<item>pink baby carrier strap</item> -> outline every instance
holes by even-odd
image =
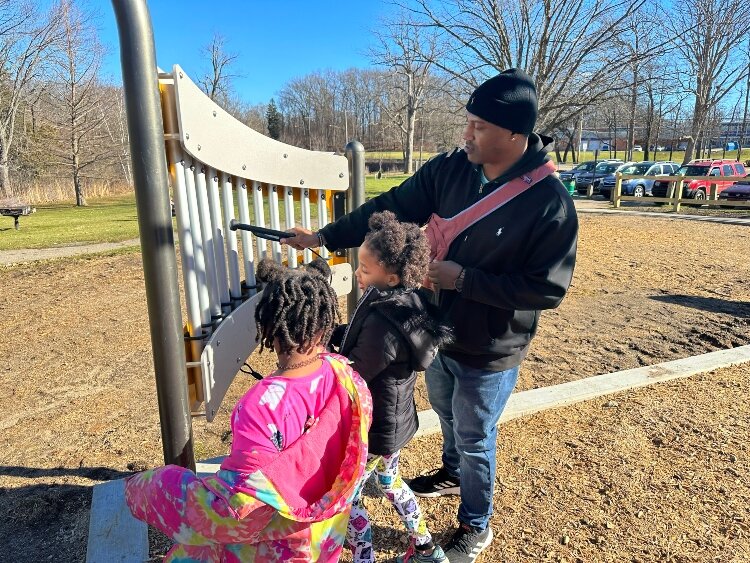
[[[550,160],[535,169],[512,180],[453,217],[448,219],[441,218],[436,214],[432,214],[426,226],[425,233],[430,243],[432,260],[443,260],[447,254],[450,244],[459,234],[475,223],[488,215],[551,174],[556,170],[556,165]]]

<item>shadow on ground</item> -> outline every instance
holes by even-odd
[[[750,302],[740,301],[734,301],[721,298],[684,295],[657,295],[649,297],[650,299],[664,303],[683,306],[708,312],[726,314],[742,318],[750,318]]]
[[[0,487],[0,536],[2,543],[0,550],[0,561],[17,563],[46,561],[65,562],[85,561],[89,516],[93,482],[89,485],[81,484],[81,480],[104,481],[125,477],[132,473],[114,470],[106,467],[56,468],[34,468],[14,466],[0,466],[0,475],[5,483],[16,482],[19,486]],[[37,545],[39,536],[49,539],[47,545],[55,546],[55,552],[41,553],[30,551],[30,546]],[[43,482],[48,478],[56,479],[57,483]],[[70,478],[71,484],[59,483]],[[29,485],[26,480],[33,480]]]

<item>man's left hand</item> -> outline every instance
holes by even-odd
[[[456,280],[462,270],[462,266],[452,261],[434,261],[429,264],[428,273],[428,277],[431,283],[441,288],[448,289],[454,289]]]

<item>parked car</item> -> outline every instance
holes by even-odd
[[[738,182],[728,187],[719,194],[718,198],[720,202],[725,202],[730,204],[733,202],[746,202],[750,201],[750,180]]]
[[[643,149],[641,145],[634,145],[633,147],[633,151],[636,152],[643,152]]]
[[[593,194],[599,193],[599,186],[603,178],[610,174],[614,173],[618,167],[625,163],[620,160],[607,160],[598,163],[594,169],[590,171],[581,173],[576,176],[575,183],[577,192],[582,195],[586,195],[590,186],[593,186]]]
[[[594,169],[596,165],[599,161],[586,161],[579,164],[570,170],[564,171],[560,171],[559,176],[560,180],[564,183],[570,182],[575,180],[576,176],[584,172],[588,172]]]
[[[699,200],[705,200],[710,191],[710,187],[713,182],[717,185],[717,192],[721,193],[734,182],[715,178],[735,176],[746,176],[747,172],[743,164],[729,159],[697,159],[691,161],[686,165],[679,168],[675,175],[696,176],[705,176],[705,179],[684,180],[681,197]],[[657,180],[653,184],[652,193],[653,197],[668,197],[669,181]]]
[[[631,163],[620,168],[618,171],[625,175],[638,175],[638,178],[622,180],[622,195],[641,197],[648,195],[652,195],[653,184],[658,176],[673,175],[680,167],[679,163],[660,161],[662,162],[644,161],[643,162]],[[604,178],[600,186],[600,194],[608,198],[610,197],[615,185],[615,173]]]

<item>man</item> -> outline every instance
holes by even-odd
[[[440,420],[443,437],[442,467],[411,481],[412,490],[421,497],[460,493],[459,526],[444,550],[451,563],[471,562],[491,543],[493,533],[489,524],[495,480],[497,422],[516,383],[519,367],[535,334],[541,310],[558,307],[569,287],[575,262],[578,224],[573,203],[560,181],[551,174],[466,229],[451,243],[445,260],[430,263],[429,280],[439,288],[439,306],[455,329],[455,342],[443,348],[425,374],[429,399]],[[536,89],[531,78],[518,69],[509,69],[480,85],[468,100],[464,148],[435,156],[411,178],[315,233],[295,227],[296,237],[285,241],[298,249],[323,245],[332,250],[357,246],[363,241],[369,216],[376,211],[391,210],[402,220],[424,225],[432,213],[448,219],[514,179],[523,176],[547,162],[552,139],[532,133],[537,117]]]

